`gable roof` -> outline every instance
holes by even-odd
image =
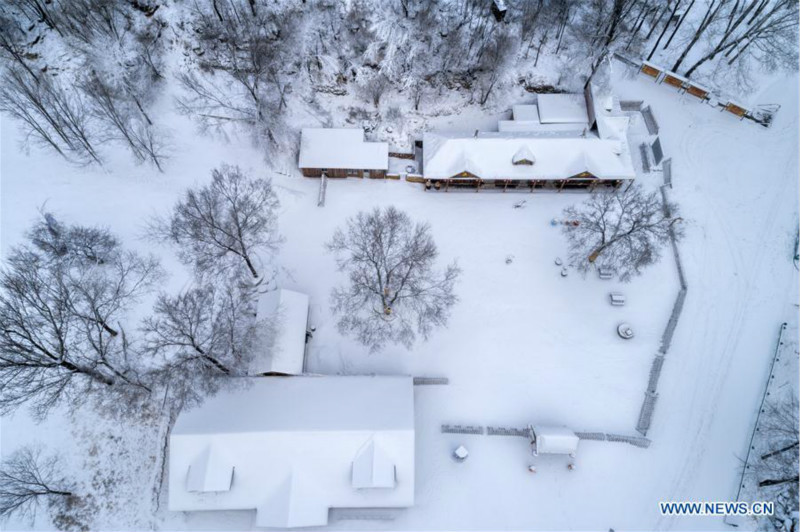
[[[226,491],[230,490],[234,469],[232,461],[217,446],[210,444],[203,449],[190,464],[187,477],[187,490],[194,492],[215,492]]]
[[[512,164],[523,164],[526,162],[529,164],[534,164],[536,160],[534,155],[529,146],[525,144],[522,144],[519,149],[512,158]]]
[[[256,525],[283,528],[323,525],[327,522],[329,508],[383,508],[412,506],[414,501],[415,456],[413,399],[413,381],[411,377],[356,376],[259,377],[240,379],[245,387],[220,392],[198,407],[180,413],[169,439],[169,508],[174,511],[219,510],[256,510]],[[236,470],[229,490],[210,493],[188,491],[186,472],[208,446],[223,451]],[[360,476],[380,489],[361,489],[354,486],[352,472],[355,460],[370,467],[372,475]],[[388,463],[396,472],[394,485],[387,486]],[[370,440],[377,444],[372,450],[364,447]]]
[[[395,466],[380,443],[375,441],[375,437],[371,437],[358,452],[353,461],[352,470],[352,484],[354,488],[393,488],[395,484]]]
[[[291,471],[267,496],[256,508],[256,527],[288,528],[314,526],[322,526],[327,524],[329,507],[319,503],[321,497],[313,483],[304,481],[302,476],[296,475]]]
[[[388,143],[382,142],[365,142],[364,137],[364,130],[357,128],[304,128],[301,132],[301,136],[299,160],[299,168],[388,170]]]
[[[464,162],[467,157],[481,165],[474,165],[478,177],[485,179],[565,179],[587,171],[599,178],[618,179],[633,179],[635,174],[627,142],[621,140],[601,139],[594,137],[528,137],[517,135],[495,134],[491,136],[451,136],[444,134],[426,133],[423,142],[423,173],[426,178],[451,178],[464,170]],[[535,163],[531,165],[515,165],[513,161],[523,148],[535,156]]]

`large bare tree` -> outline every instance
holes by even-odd
[[[27,446],[17,450],[4,459],[0,467],[0,519],[6,519],[12,515],[16,514],[22,517],[35,517],[36,508],[43,502],[54,504],[72,495],[73,487],[66,477],[56,455],[44,456],[40,448]]]
[[[282,240],[277,231],[277,210],[279,203],[269,179],[250,178],[237,166],[224,165],[212,171],[212,181],[209,185],[189,190],[175,206],[170,218],[154,220],[149,233],[156,239],[175,242],[179,247],[179,256],[184,263],[193,265],[197,274],[212,273],[225,273],[232,267],[232,261],[244,264],[254,279],[259,279],[263,273],[257,270],[256,254],[260,251],[274,251]]]
[[[677,206],[673,204],[664,205],[658,192],[646,192],[636,183],[619,190],[608,190],[596,191],[584,203],[566,208],[563,215],[570,223],[564,226],[564,233],[568,240],[570,264],[584,273],[594,267],[614,270],[621,280],[626,281],[640,274],[644,268],[655,263],[660,259],[662,247],[668,243],[671,235],[677,238],[683,236]]]
[[[116,249],[116,239],[101,229],[80,227],[65,228],[49,215],[49,220],[36,225],[30,233],[31,243],[11,249],[0,276],[0,412],[8,412],[25,403],[30,404],[35,414],[42,417],[59,402],[75,406],[91,396],[94,391],[145,396],[152,390],[147,383],[146,363],[133,348],[122,327],[126,310],[142,295],[148,292],[162,274],[155,259]]]
[[[440,272],[434,269],[438,253],[429,224],[412,222],[408,215],[392,207],[359,213],[348,220],[345,227],[337,229],[327,246],[328,250],[336,254],[339,269],[348,274],[349,285],[334,289],[332,293],[333,310],[339,315],[338,327],[343,334],[352,334],[372,351],[378,351],[388,343],[399,343],[410,349],[418,334],[426,339],[435,327],[446,325],[450,310],[457,300],[454,287],[460,271],[455,261]]]
[[[154,316],[146,319],[144,326],[148,348],[154,353],[162,356],[167,364],[174,369],[180,367],[192,372],[214,377],[246,374],[253,331],[253,313],[247,297],[233,281],[219,287],[210,284],[189,289],[173,297],[165,294],[160,295],[156,303]]]

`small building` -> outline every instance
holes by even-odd
[[[258,301],[256,318],[257,322],[256,342],[258,349],[251,363],[250,373],[256,375],[301,375],[304,371],[309,308],[309,297],[301,293],[285,289],[278,289],[261,295]]]
[[[733,101],[729,101],[723,106],[723,110],[724,110],[741,118],[744,118],[747,113],[747,109],[744,105],[737,103]]]
[[[643,61],[640,68],[640,72],[652,78],[657,81],[663,73],[662,69],[654,64],[647,61]]]
[[[579,441],[579,437],[571,430],[565,427],[551,426],[535,426],[531,428],[531,444],[534,455],[547,454],[559,454],[573,456],[576,454]]]
[[[323,173],[328,177],[335,178],[355,177],[384,178],[388,169],[388,142],[365,142],[363,129],[353,128],[304,128],[301,132],[299,167],[305,177],[321,177]]]
[[[706,100],[710,98],[711,93],[710,89],[691,81],[689,81],[686,86],[686,92],[689,94],[698,98],[702,101]]]
[[[675,73],[671,72],[666,72],[661,81],[661,82],[671,86],[679,90],[683,90],[684,86],[689,83],[688,79]]]
[[[169,438],[169,510],[176,511],[255,510],[255,526],[281,528],[325,526],[330,508],[404,508],[414,505],[415,463],[414,394],[412,377],[366,376],[303,376],[280,379],[255,377],[243,380],[241,388],[221,392],[198,407],[180,414]]]

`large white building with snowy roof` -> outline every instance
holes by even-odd
[[[403,376],[304,376],[300,377],[258,377],[244,380],[241,389],[221,392],[198,407],[180,414],[171,433],[169,444],[169,509],[175,511],[226,510],[255,510],[255,527],[291,528],[326,525],[330,508],[400,508],[414,505],[415,446],[413,380]]]
[[[581,94],[538,94],[536,103],[512,106],[512,119],[499,121],[497,132],[448,133],[428,132],[423,135],[423,173],[427,188],[447,190],[452,188],[555,189],[594,188],[598,186],[615,187],[636,177],[627,133],[629,120],[613,97],[606,65],[602,66]]]

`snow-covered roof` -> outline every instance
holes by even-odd
[[[503,120],[498,122],[498,130],[502,133],[529,133],[533,135],[540,136],[552,135],[553,136],[579,136],[587,129],[588,125],[584,123],[579,124],[573,123],[558,124],[554,123],[546,124],[536,121]],[[481,132],[478,136],[485,136],[485,132]]]
[[[187,479],[187,490],[194,492],[215,492],[226,491],[230,489],[234,468],[232,460],[217,446],[210,444],[190,463]]]
[[[581,94],[540,94],[537,96],[539,117],[542,123],[588,123],[588,116],[585,97]]]
[[[551,426],[535,426],[533,429],[535,436],[536,453],[541,454],[574,454],[576,453],[579,440],[578,436],[571,430],[565,427]]]
[[[301,134],[301,139],[299,161],[299,168],[388,170],[388,143],[382,142],[365,142],[363,129],[351,128],[303,128]]]
[[[411,377],[391,376],[301,376],[281,378],[260,377],[243,379],[243,387],[219,393],[198,407],[181,413],[171,433],[169,445],[169,509],[175,511],[216,510],[256,510],[256,525],[283,528],[326,525],[329,508],[409,507],[414,504],[414,436],[413,383]],[[187,475],[196,462],[201,461],[209,446],[229,459],[234,471],[230,490],[207,493],[188,490]]]
[[[613,61],[603,61],[596,70],[589,84],[591,95],[592,108],[596,122],[599,137],[603,139],[626,141],[630,118],[622,112],[617,101],[614,97],[611,79]]]
[[[396,479],[396,467],[380,442],[372,438],[360,449],[353,461],[352,470],[352,484],[354,488],[394,488]]]
[[[274,372],[291,375],[298,375],[303,373],[309,302],[309,297],[301,293],[285,289],[280,289],[260,295],[257,308],[257,331],[255,347],[258,351],[251,365],[251,373],[257,374]]]
[[[512,106],[513,121],[532,121],[539,122],[539,117],[538,106],[535,104],[521,104]]]
[[[424,167],[423,175],[427,178],[450,178],[466,171],[484,179],[566,179],[587,171],[598,178],[621,179],[633,179],[635,175],[627,141],[600,139],[593,136],[585,138],[577,137],[552,138],[548,137],[494,136],[479,137],[451,136],[427,132],[423,139]],[[514,165],[514,158],[523,148],[535,157],[534,165]]]

